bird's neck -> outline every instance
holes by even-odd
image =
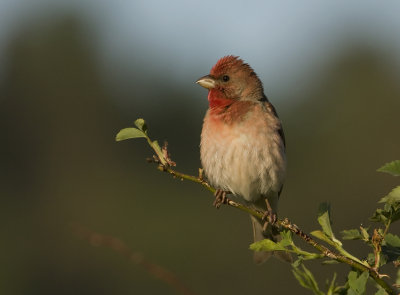
[[[222,91],[218,89],[211,89],[208,94],[209,108],[212,110],[219,111],[217,110],[222,110],[230,105],[235,101],[231,99],[227,99]]]

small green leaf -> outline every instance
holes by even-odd
[[[315,230],[317,231],[312,231],[310,234],[321,240],[326,242],[331,245],[336,247],[339,246],[339,248],[342,244],[340,241],[333,237],[333,238],[328,237],[325,233],[319,230]]]
[[[367,262],[371,265],[375,265],[375,257],[374,253],[368,253],[367,258]]]
[[[384,242],[382,245],[382,253],[385,260],[385,263],[395,261],[400,259],[400,237],[396,235],[389,233],[385,236]]]
[[[396,247],[400,248],[400,237],[396,235],[389,233],[385,236],[385,242],[390,245],[394,247]]]
[[[266,239],[253,243],[250,245],[250,249],[254,251],[268,251],[266,252],[273,251],[278,251],[287,250],[285,247],[278,243],[272,242],[274,241],[267,239]]]
[[[145,134],[140,130],[136,128],[130,127],[132,128],[125,128],[119,131],[117,135],[116,136],[116,141],[120,141],[128,139],[137,138],[146,138],[146,134]]]
[[[293,268],[292,271],[296,279],[297,279],[301,286],[308,289],[312,290],[314,294],[319,295],[323,295],[324,293],[323,292],[319,290],[318,284],[315,279],[312,273],[303,265],[302,266],[302,270],[296,267]]]
[[[393,205],[397,203],[400,203],[400,186],[394,188],[388,195],[382,198],[379,202],[380,203],[387,203],[391,205]]]
[[[365,241],[369,241],[370,236],[368,232],[368,227],[367,229],[361,226],[360,227],[362,238]]]
[[[321,203],[318,210],[318,221],[321,226],[323,231],[326,235],[327,236],[338,245],[343,245],[340,241],[336,239],[334,235],[331,227],[330,212],[330,207],[329,203],[324,202],[326,203]]]
[[[319,230],[315,230],[314,232],[313,230],[310,234],[317,238],[330,244],[334,244],[333,243],[327,235],[323,232]]]
[[[379,172],[383,172],[388,173],[394,176],[400,176],[400,160],[397,160],[386,164],[377,170]]]
[[[281,234],[282,239],[283,240],[279,241],[279,244],[285,247],[289,246],[293,243],[292,236],[291,232],[289,230],[285,230],[279,233]]]
[[[352,271],[351,270],[348,276],[348,281],[350,289],[351,290],[354,292],[351,294],[360,294],[360,295],[365,293],[367,280],[368,280],[369,274],[367,271],[363,272],[359,277],[357,273],[358,272]]]
[[[160,146],[157,140],[155,140],[152,142],[152,146],[155,151],[160,158],[164,159],[164,157]]]
[[[136,127],[137,125],[137,128],[147,134],[147,126],[145,120],[141,118],[137,119],[134,123]]]
[[[335,285],[336,277],[337,276],[336,273],[337,272],[335,272],[331,281],[329,285],[328,292],[327,290],[327,295],[331,295],[335,294],[335,289],[336,289]]]
[[[370,219],[372,221],[376,222],[380,222],[384,223],[386,222],[388,218],[388,213],[381,209],[376,209],[376,210]]]
[[[352,240],[363,239],[363,237],[361,233],[358,229],[351,229],[349,230],[344,230],[341,232],[343,240]]]
[[[292,267],[294,268],[298,268],[303,262],[304,260],[302,256],[298,256],[298,259],[292,263]]]

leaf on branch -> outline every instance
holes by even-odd
[[[292,251],[287,247],[292,245],[294,243],[293,242],[290,230],[285,230],[281,232],[280,233],[280,234],[282,238],[279,242],[275,242],[271,240],[267,239],[262,240],[257,242],[255,242],[250,245],[250,249],[254,251]]]
[[[385,235],[384,242],[382,245],[382,253],[385,257],[385,263],[387,263],[398,260],[400,259],[400,237],[396,235],[389,233]]]
[[[343,240],[353,240],[364,239],[362,234],[361,233],[358,229],[351,229],[349,230],[344,230],[341,232]]]
[[[312,231],[310,234],[319,239],[326,242],[327,243],[333,246],[337,247],[341,247],[342,245],[342,243],[340,241],[333,237],[333,238],[328,237],[325,233],[319,230],[315,230],[317,231]]]
[[[368,280],[369,274],[367,271],[364,272],[358,276],[358,273],[354,271],[350,271],[348,278],[349,289],[347,294],[349,294],[360,295],[365,293],[367,280]]]
[[[326,294],[328,295],[332,295],[337,293],[338,289],[337,291],[338,288],[335,283],[337,275],[336,276],[336,272],[335,272],[332,279],[330,283],[329,282],[330,281],[327,281],[327,285],[329,283],[328,290]]]
[[[275,243],[274,241],[267,239],[266,239],[259,241],[255,242],[250,245],[250,249],[254,251],[268,251],[266,252],[273,251],[283,251],[287,250],[284,246],[279,243]]]
[[[134,122],[134,123],[137,128],[147,134],[147,125],[144,119],[140,118],[138,119]]]
[[[388,195],[382,198],[379,202],[380,203],[387,203],[391,205],[395,205],[398,203],[400,203],[400,186],[394,188]]]
[[[386,234],[385,238],[385,242],[390,245],[394,247],[396,247],[400,248],[400,237],[396,235],[389,233],[387,234]]]
[[[334,235],[331,227],[330,210],[330,206],[329,204],[324,202],[320,204],[318,211],[318,221],[321,226],[323,231],[327,237],[337,244],[342,245],[340,241],[336,239]]]
[[[386,164],[377,170],[379,172],[383,172],[388,173],[394,176],[400,176],[400,160],[396,160]]]
[[[370,236],[368,232],[368,229],[370,228],[365,228],[362,226],[360,226],[361,233],[362,237],[363,240],[367,242],[369,241]]]
[[[289,246],[293,244],[292,235],[292,233],[288,230],[284,230],[280,232],[282,239],[283,240],[279,241],[279,244],[285,247]]]
[[[378,267],[381,267],[391,261],[387,254],[386,256],[385,250],[383,245],[380,255],[380,259]],[[374,266],[376,263],[375,258],[376,260],[376,255],[373,253],[369,253],[367,256],[367,260],[368,264]]]
[[[119,131],[117,135],[116,136],[116,141],[120,141],[128,139],[139,138],[145,138],[147,137],[145,133],[142,131],[136,128],[130,127],[132,128],[125,128]]]
[[[370,219],[371,221],[378,222],[386,223],[387,221],[390,217],[390,212],[388,212],[382,209],[376,209],[376,210]]]
[[[323,232],[319,230],[315,230],[315,231],[310,232],[310,234],[319,239],[328,243],[329,244],[333,245],[333,241]]]
[[[322,295],[324,294],[319,288],[314,276],[313,275],[304,265],[300,265],[302,266],[302,271],[301,269],[297,267],[293,267],[292,271],[296,279],[297,279],[301,286],[308,289],[312,290],[314,294],[318,295]]]
[[[381,199],[378,203],[385,203],[383,209],[380,208],[376,210],[370,220],[376,222],[381,222],[387,225],[396,221],[400,219],[400,185],[392,190],[389,194]]]
[[[157,155],[163,155],[163,153],[159,144],[157,140],[153,140],[155,141],[151,141],[153,142],[151,143],[154,150],[156,151]]]

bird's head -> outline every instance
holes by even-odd
[[[238,57],[234,56],[225,56],[216,63],[211,70],[209,75],[203,76],[195,82],[203,87],[209,89],[208,99],[211,107],[226,106],[231,104],[236,101],[255,101],[265,98],[262,84],[256,74],[250,66]]]

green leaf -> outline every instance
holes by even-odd
[[[303,262],[304,260],[302,256],[298,256],[298,259],[292,263],[292,267],[294,268],[298,268]]]
[[[400,237],[396,235],[389,233],[385,236],[385,242],[390,245],[394,247],[396,247],[400,248]]]
[[[152,143],[152,148],[154,149],[161,161],[165,161],[163,153],[159,144],[157,140],[154,140]]]
[[[256,251],[268,251],[266,252],[273,251],[279,251],[286,250],[286,248],[280,244],[278,243],[273,242],[273,241],[268,239],[264,239],[264,240],[259,241],[251,244],[250,247],[251,250]]]
[[[400,176],[400,160],[397,160],[386,164],[377,170],[379,172],[383,172],[388,173],[394,176]]]
[[[140,130],[136,128],[130,127],[132,128],[125,128],[119,131],[117,135],[116,136],[116,141],[120,141],[128,139],[137,138],[145,138],[147,137],[145,133]]]
[[[338,245],[343,245],[340,241],[336,239],[333,233],[331,226],[330,211],[330,204],[325,202],[320,204],[318,211],[318,221],[321,226],[323,231],[326,235],[327,236]]]
[[[360,226],[362,238],[365,241],[369,241],[370,235],[369,236],[368,229],[370,228],[367,228],[367,229],[361,226]]]
[[[336,273],[337,272],[335,272],[331,281],[329,285],[328,292],[327,290],[327,295],[331,295],[335,294],[335,289],[336,289],[335,285],[336,277],[337,276]]]
[[[400,186],[394,188],[388,195],[382,198],[379,202],[380,203],[387,203],[391,205],[395,205],[396,203],[400,203]]]
[[[376,209],[376,210],[370,219],[371,221],[378,222],[386,223],[390,216],[390,212],[386,211],[385,211],[382,209]]]
[[[301,286],[308,289],[312,290],[314,294],[319,295],[323,295],[324,293],[323,292],[319,290],[318,284],[315,279],[312,273],[303,265],[302,266],[302,270],[296,267],[293,268],[292,271],[296,279],[297,279]]]
[[[364,294],[366,289],[366,285],[369,275],[368,271],[363,272],[359,277],[358,273],[354,271],[350,271],[349,275],[348,276],[348,281],[350,289],[349,292],[350,290],[354,291],[347,294]]]
[[[319,230],[314,230],[316,231],[312,231],[310,234],[319,239],[328,243],[332,245],[334,245],[334,242],[323,232]]]
[[[317,231],[312,231],[310,234],[319,239],[326,242],[331,245],[336,247],[340,247],[340,249],[342,244],[340,241],[333,237],[332,239],[329,237],[323,232],[319,230],[315,230]]]
[[[290,231],[289,230],[285,230],[281,232],[280,233],[280,234],[282,238],[280,242],[279,240],[279,244],[285,247],[292,245],[293,241],[292,239],[292,235]]]
[[[385,261],[383,262],[387,263],[398,260],[400,259],[400,237],[396,235],[389,233],[385,236],[384,242],[382,244],[382,257],[383,257]]]
[[[331,228],[330,213],[330,205],[327,203],[321,203],[318,210],[318,221],[320,224],[322,228],[324,233],[329,237],[332,237],[333,233]]]
[[[394,221],[400,220],[400,208],[399,208],[393,212],[391,218],[391,223],[396,222]]]
[[[361,233],[358,229],[351,229],[349,230],[344,230],[341,232],[343,240],[352,240],[363,239],[363,235]]]
[[[137,128],[147,134],[147,125],[144,119],[141,118],[137,119],[134,123],[136,127],[137,125]]]

